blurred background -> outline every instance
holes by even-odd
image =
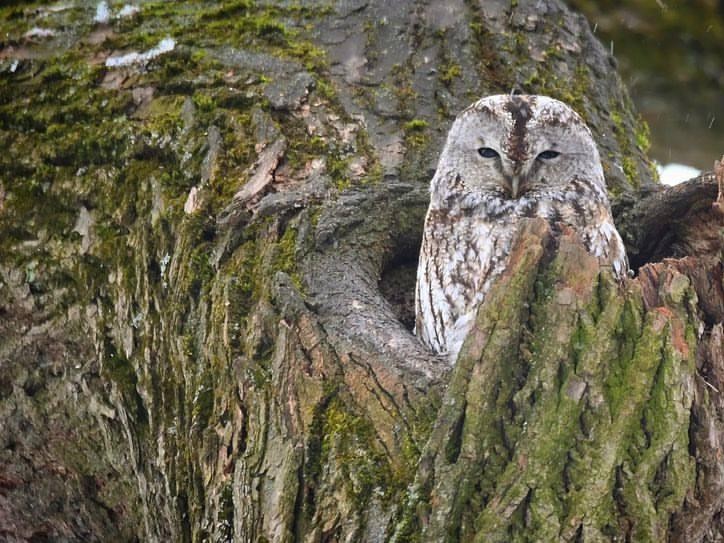
[[[651,129],[651,156],[661,165],[677,163],[703,170],[711,170],[714,160],[724,155],[724,0],[567,0],[570,6],[586,15],[595,33],[605,46],[612,49],[622,75],[639,110]]]

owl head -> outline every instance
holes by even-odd
[[[433,204],[442,207],[455,202],[473,206],[479,198],[494,197],[513,203],[517,200],[536,197],[555,198],[556,194],[569,189],[572,183],[585,183],[599,193],[605,194],[605,182],[597,148],[590,131],[578,114],[565,104],[549,97],[532,95],[495,95],[481,99],[460,113],[452,125],[431,186]]]

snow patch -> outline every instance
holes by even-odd
[[[102,1],[98,3],[96,9],[96,13],[94,18],[94,22],[101,24],[109,24],[111,14],[107,1]]]
[[[118,15],[119,18],[123,18],[132,16],[140,12],[140,8],[137,6],[129,4],[125,4],[119,12]]]
[[[656,164],[661,183],[668,186],[672,186],[682,183],[698,176],[701,174],[702,171],[690,166],[676,163],[670,163],[665,165]]]
[[[119,56],[112,56],[105,60],[105,67],[117,67],[128,66],[134,64],[142,64],[165,53],[172,51],[175,47],[176,43],[173,38],[164,38],[157,46],[143,53],[134,52]]]

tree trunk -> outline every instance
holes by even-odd
[[[724,349],[720,214],[710,206],[718,190],[712,174],[668,192],[655,183],[645,151],[646,134],[615,71],[615,62],[591,34],[587,22],[557,1],[425,1],[239,2],[141,2],[139,13],[92,23],[93,11],[72,6],[0,8],[0,135],[5,151],[0,158],[0,536],[9,541],[594,541],[720,541],[724,479],[718,443],[724,436]],[[598,141],[616,218],[638,276],[620,284],[601,271],[572,232],[552,233],[547,223],[532,220],[521,230],[512,264],[487,299],[454,367],[426,350],[411,333],[413,287],[429,180],[454,114],[482,95],[517,90],[559,97],[583,115]],[[51,37],[32,34],[35,26],[56,29]]]

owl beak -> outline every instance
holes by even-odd
[[[520,178],[518,175],[514,175],[511,180],[511,198],[513,199],[517,199],[519,193],[520,187]]]
[[[526,180],[523,176],[517,174],[512,176],[510,183],[511,195],[511,199],[517,199],[521,195],[527,191]]]
[[[510,199],[517,199],[528,190],[528,178],[526,174],[527,173],[520,162],[514,161],[510,170],[502,172],[502,185],[508,194]]]

